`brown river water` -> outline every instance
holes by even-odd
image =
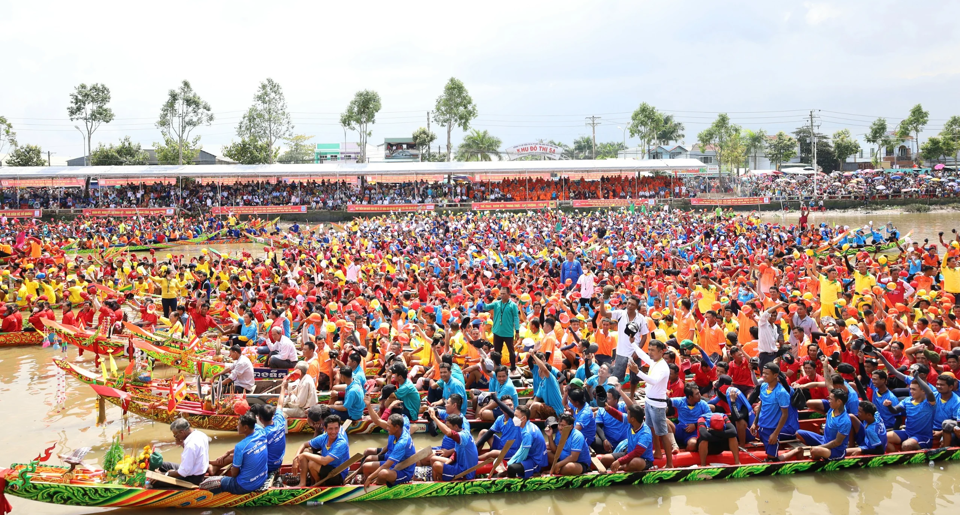
[[[671,514],[797,514],[828,513],[837,515],[930,513],[957,514],[960,506],[960,462],[769,478],[585,490],[522,493],[374,503],[340,504],[321,507],[290,507],[194,510],[205,515],[331,514],[360,515],[370,514],[441,515],[479,514],[484,515],[544,514],[561,515],[617,515],[643,512]],[[96,426],[96,401],[89,388],[68,377],[64,406],[54,406],[57,390],[56,371],[50,359],[59,352],[37,348],[0,349],[0,409],[6,422],[0,434],[0,466],[31,460],[50,445],[57,444],[55,454],[86,446],[94,448],[87,461],[96,464],[115,434],[122,432],[127,450],[155,443],[172,461],[178,461],[180,449],[173,445],[168,427],[130,414],[124,421],[119,408],[107,403],[107,423]],[[834,222],[856,227],[872,221],[877,225],[892,221],[904,233],[912,230],[914,239],[936,238],[937,232],[960,226],[960,213],[932,214],[891,214],[886,212],[860,214],[836,213],[814,214],[811,223]],[[32,502],[9,496],[15,513],[37,515],[100,513],[113,510],[60,506]],[[227,451],[240,439],[236,434],[210,431],[212,457]],[[350,436],[353,450],[382,445],[386,438],[371,436]],[[287,462],[308,435],[288,435]],[[768,215],[764,218],[793,223],[798,219],[795,211],[784,216]],[[218,250],[235,252],[245,245],[213,246]],[[416,436],[417,447],[431,444],[430,437]],[[172,513],[168,510],[136,510],[135,513]],[[76,359],[76,349],[69,350],[68,359]]]

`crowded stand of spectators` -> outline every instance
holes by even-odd
[[[659,175],[641,177],[622,175],[593,178],[568,178],[518,177],[492,181],[453,180],[436,182],[423,180],[406,182],[384,182],[371,179],[344,181],[327,180],[306,182],[260,181],[223,184],[185,180],[178,184],[134,184],[90,189],[87,195],[82,188],[3,188],[0,199],[5,209],[50,209],[178,207],[190,211],[204,210],[214,206],[308,205],[311,210],[344,210],[348,204],[376,205],[430,203],[441,205],[488,201],[555,201],[611,199],[687,198],[710,195],[768,196],[775,200],[814,199],[814,176],[781,172],[761,175],[748,174],[739,178],[724,174],[719,177]],[[865,199],[898,196],[921,198],[960,196],[960,177],[955,171],[926,169],[883,172],[860,171],[818,175],[816,182],[817,198],[844,198]]]

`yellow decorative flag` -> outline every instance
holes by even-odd
[[[112,354],[109,355],[110,367],[110,371],[115,377],[117,374],[118,369],[116,363]]]
[[[100,364],[101,368],[103,381],[105,384],[109,382],[109,377],[106,364],[102,359]]]

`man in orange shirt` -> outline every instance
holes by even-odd
[[[722,354],[725,343],[725,333],[723,327],[719,322],[719,318],[716,312],[712,310],[708,310],[704,315],[704,319],[702,323],[698,323],[700,345],[708,354],[714,360],[718,359]]]
[[[613,359],[612,355],[617,343],[616,335],[611,335],[609,329],[612,321],[608,318],[603,318],[600,323],[600,328],[593,336],[593,342],[597,345],[598,349],[595,355],[596,362],[600,365],[608,364],[612,364]]]

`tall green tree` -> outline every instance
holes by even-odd
[[[272,149],[280,140],[289,138],[293,132],[293,126],[281,86],[271,78],[267,78],[260,85],[254,97],[254,103],[242,118],[237,128],[237,133],[241,138],[265,142]],[[268,155],[272,157],[275,153],[271,150]]]
[[[582,160],[592,159],[592,151],[593,141],[590,136],[582,136],[574,140],[572,150],[573,159]]]
[[[109,123],[115,118],[112,109],[107,106],[112,98],[109,88],[102,84],[96,83],[89,86],[81,82],[70,95],[70,103],[67,108],[70,121],[82,121],[87,140],[88,151],[92,151],[92,136],[101,124]]]
[[[920,151],[922,159],[929,161],[934,161],[941,162],[942,157],[949,155],[949,154],[952,149],[951,141],[947,138],[943,138],[939,136],[931,136],[923,144]]]
[[[929,121],[929,111],[924,111],[921,104],[917,104],[911,110],[907,118],[901,121],[897,131],[898,137],[904,138],[912,135],[914,138],[914,144],[916,152],[915,161],[920,163],[920,149],[919,134]]]
[[[147,165],[149,161],[149,157],[147,152],[143,151],[139,143],[133,143],[128,135],[121,140],[117,146],[111,144],[106,146],[101,143],[90,155],[90,164],[93,166],[116,166]]]
[[[238,142],[231,142],[231,144],[223,148],[223,155],[240,164],[248,165],[273,163],[279,153],[279,149],[274,149],[271,145],[266,142],[251,138],[245,138]]]
[[[944,141],[945,149],[948,151],[946,155],[954,160],[954,165],[956,168],[957,160],[957,155],[960,150],[960,116],[954,115],[948,119],[940,133],[940,137]]]
[[[41,147],[33,145],[19,146],[9,153],[5,163],[9,166],[22,167],[33,166],[43,166],[47,165],[47,161],[43,157]]]
[[[424,161],[425,157],[429,155],[430,151],[430,146],[437,138],[436,134],[423,127],[421,127],[413,132],[412,139],[418,150],[420,161]]]
[[[597,147],[597,160],[610,159],[616,159],[620,151],[627,149],[626,145],[621,141],[615,141],[611,142],[598,143]]]
[[[768,141],[766,148],[766,154],[774,166],[775,169],[779,170],[782,163],[790,160],[796,155],[797,149],[797,141],[787,133],[780,131],[773,138]]]
[[[627,129],[631,137],[637,137],[640,141],[646,158],[650,158],[650,148],[652,144],[658,140],[659,132],[663,126],[664,120],[663,114],[658,111],[652,106],[644,102],[631,114],[631,122]]]
[[[577,159],[574,153],[573,148],[563,143],[552,140],[548,140],[547,143],[558,147],[562,149],[560,159],[565,160]]]
[[[744,143],[746,147],[747,154],[753,156],[753,165],[752,169],[758,169],[758,162],[759,154],[765,151],[767,146],[767,135],[763,129],[760,129],[755,131],[747,129],[744,132]]]
[[[842,170],[843,164],[848,157],[855,154],[860,151],[860,144],[852,135],[849,129],[843,129],[833,133],[833,148],[837,163],[837,170]]]
[[[359,144],[360,148],[360,157],[358,162],[366,163],[368,161],[366,153],[367,140],[371,133],[369,126],[375,122],[376,115],[381,108],[381,99],[379,94],[371,90],[364,90],[356,93],[354,98],[348,106],[346,111],[341,114],[340,123],[349,130],[357,131],[360,138]]]
[[[437,99],[433,115],[435,120],[441,125],[446,127],[447,137],[447,161],[451,161],[451,143],[452,131],[455,126],[464,131],[468,130],[471,122],[478,114],[477,108],[463,83],[455,78],[451,78],[445,86],[442,94]]]
[[[660,145],[667,145],[673,142],[681,140],[684,138],[684,124],[678,121],[671,115],[664,115],[660,126],[657,132],[656,143]]]
[[[315,146],[309,142],[315,136],[299,135],[295,135],[285,138],[287,149],[277,160],[281,163],[290,163],[294,164],[313,163],[315,159]],[[279,148],[275,150],[279,153]]]
[[[742,141],[738,141],[741,130],[741,126],[731,123],[729,116],[725,113],[720,113],[715,121],[706,129],[698,134],[698,140],[702,148],[712,145],[716,151],[719,166],[721,170],[724,163],[740,166],[739,162],[735,163],[730,161],[731,153],[738,154],[740,145],[742,145]]]
[[[894,139],[890,136],[887,122],[885,118],[880,117],[873,121],[865,136],[865,140],[870,143],[877,145],[877,150],[873,157],[872,162],[874,168],[881,168],[883,165],[883,156],[885,152],[892,151],[892,147],[894,143]]]
[[[184,148],[196,149],[199,153],[199,135],[192,142],[189,138],[192,131],[200,125],[210,125],[215,118],[209,103],[203,100],[193,89],[190,83],[184,79],[179,89],[175,90],[171,89],[168,93],[168,98],[162,107],[160,115],[156,125],[161,131],[166,142],[165,147],[169,147],[169,141],[175,141],[178,155],[177,164],[181,165],[185,162]],[[192,158],[185,161],[191,162]]]
[[[185,140],[179,141],[170,137],[165,136],[163,143],[154,143],[156,157],[159,165],[174,165],[183,164],[192,165],[199,154],[202,147],[199,143],[199,136],[193,140]]]
[[[0,116],[0,154],[2,154],[5,146],[9,145],[11,149],[16,148],[18,144],[16,137],[16,132],[14,132],[12,123],[7,120],[4,116]]]
[[[463,141],[457,150],[456,161],[492,161],[493,156],[499,157],[500,153],[499,149],[502,143],[500,139],[492,135],[486,130],[481,131],[474,129],[464,137]]]
[[[830,170],[836,163],[836,155],[829,137],[822,133],[816,132],[817,150],[817,155],[815,168],[819,168],[825,171]],[[813,158],[812,153],[813,147],[811,141],[811,130],[809,126],[801,126],[794,133],[798,141],[800,158],[802,162],[812,163]]]

